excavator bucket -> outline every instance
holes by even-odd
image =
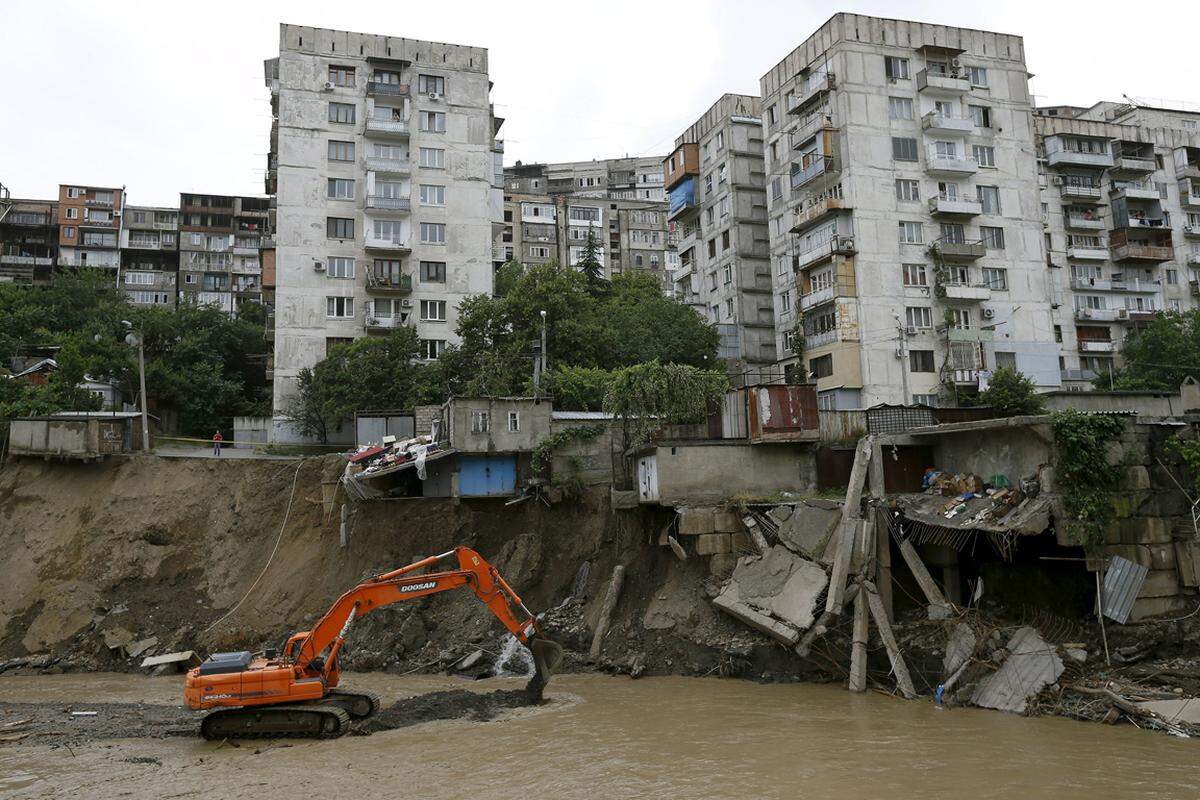
[[[526,689],[540,699],[542,692],[560,663],[563,653],[561,645],[545,637],[535,636],[529,640],[529,648],[533,657],[536,672],[527,685]]]

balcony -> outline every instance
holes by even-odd
[[[836,329],[813,334],[806,334],[804,338],[805,350],[811,350],[837,342],[840,338]]]
[[[926,172],[954,175],[970,175],[978,172],[978,162],[974,157],[956,153],[940,153],[934,148],[929,148],[927,152],[926,167]]]
[[[1153,183],[1128,183],[1116,185],[1109,192],[1110,198],[1115,199],[1156,201],[1161,199],[1160,193]]]
[[[1072,278],[1070,282],[1071,288],[1076,291],[1105,291],[1139,293],[1156,293],[1161,287],[1161,280],[1147,280],[1135,279],[1131,281],[1126,281],[1119,275],[1110,280],[1095,278]]]
[[[96,228],[114,228],[114,219],[102,219],[86,218],[79,221],[78,225],[81,227]]]
[[[1188,224],[1183,226],[1182,231],[1183,235],[1187,238],[1191,238],[1195,239],[1200,238],[1200,224]]]
[[[833,130],[835,126],[832,114],[826,113],[816,113],[802,119],[797,126],[789,132],[789,140],[792,149],[798,149],[813,139],[818,132],[824,130]]]
[[[1109,252],[1102,245],[1091,245],[1069,246],[1066,252],[1068,258],[1075,260],[1107,260],[1109,256]]]
[[[366,204],[367,209],[407,213],[411,210],[411,203],[409,198],[396,197],[373,195],[367,195]]]
[[[929,198],[928,203],[930,213],[937,216],[969,217],[982,213],[982,206],[979,200],[971,198],[945,195],[940,194],[937,196]]]
[[[841,198],[827,197],[804,208],[797,207],[791,232],[796,233],[830,215],[846,208]]]
[[[1190,181],[1184,181],[1179,184],[1180,198],[1181,205],[1200,208],[1200,182]]]
[[[383,138],[407,138],[409,134],[409,127],[406,121],[387,119],[381,119],[367,118],[365,125],[365,133]]]
[[[917,85],[918,91],[934,94],[948,94],[961,95],[970,91],[970,80],[966,75],[958,71],[942,72],[932,72],[926,68],[917,73]]]
[[[950,301],[962,301],[977,302],[991,300],[991,288],[984,285],[974,285],[955,283],[944,283],[937,286],[937,294]]]
[[[1184,259],[1189,267],[1200,267],[1200,252],[1190,251],[1185,255]]]
[[[162,250],[162,245],[161,241],[157,239],[151,240],[144,240],[129,238],[127,249],[150,250]]]
[[[410,252],[411,249],[407,240],[396,238],[382,238],[367,234],[365,238],[364,246],[366,250],[371,250],[395,253],[398,252]]]
[[[1114,225],[1114,229],[1122,228],[1132,230],[1147,230],[1164,231],[1168,230],[1167,221],[1166,217],[1129,216],[1122,219],[1118,219]]]
[[[1099,217],[1090,217],[1068,214],[1064,216],[1064,224],[1066,228],[1078,230],[1103,230],[1107,227],[1104,219]]]
[[[364,328],[369,332],[387,332],[398,329],[406,325],[405,318],[396,316],[380,317],[372,317],[369,312],[364,321]]]
[[[922,128],[932,133],[939,133],[955,135],[969,135],[975,132],[975,123],[971,117],[944,114],[933,111],[922,116]]]
[[[791,173],[791,187],[794,191],[822,176],[836,172],[840,169],[838,159],[832,155],[816,154],[809,159],[807,164],[797,168],[795,164]]]
[[[411,275],[380,276],[368,268],[366,272],[366,287],[368,294],[401,295],[411,293],[413,286],[413,280]]]
[[[1074,312],[1074,318],[1080,321],[1111,322],[1127,319],[1128,313],[1126,309],[1107,309],[1085,308],[1076,308]]]
[[[1098,375],[1095,371],[1088,369],[1062,369],[1060,372],[1062,381],[1093,381]]]
[[[233,255],[252,256],[257,256],[259,253],[259,245],[235,245],[232,249]]]
[[[993,341],[995,335],[993,330],[989,329],[956,327],[952,327],[947,330],[947,336],[950,341],[957,341],[978,342]]]
[[[957,261],[968,260],[973,260],[983,257],[986,253],[986,247],[982,240],[947,240],[943,238],[935,241],[931,247],[944,259]]]
[[[1114,353],[1116,350],[1115,342],[1102,340],[1079,340],[1078,344],[1080,352],[1091,353]]]
[[[980,376],[980,370],[974,369],[957,369],[950,372],[952,382],[959,384],[977,384]]]
[[[379,96],[404,97],[410,95],[410,88],[409,84],[402,84],[372,81],[367,81],[367,94],[370,96]]]
[[[856,252],[853,238],[834,235],[831,239],[803,253],[796,255],[794,259],[794,270],[799,271],[830,259],[835,255],[852,256]]]
[[[803,88],[787,109],[788,114],[800,114],[815,100],[836,88],[836,76],[831,71],[811,77]]]
[[[1068,183],[1064,182],[1060,188],[1060,195],[1065,200],[1074,200],[1097,203],[1102,202],[1102,191],[1099,184],[1088,184]]]
[[[51,256],[36,256],[5,254],[0,254],[0,265],[19,266],[53,266],[54,260]]]
[[[1117,175],[1142,175],[1152,173],[1156,170],[1156,163],[1154,157],[1127,156],[1118,154],[1113,159],[1112,174]]]
[[[87,198],[84,201],[85,206],[103,208],[113,208],[114,201],[112,197],[107,199]]]
[[[800,307],[801,311],[807,311],[817,306],[827,303],[832,302],[835,298],[845,296],[845,293],[840,289],[839,284],[835,283],[831,285],[815,291],[805,294],[800,297]]]
[[[1059,150],[1059,151],[1047,153],[1047,164],[1051,167],[1085,167],[1105,169],[1112,167],[1113,161],[1111,153],[1106,152],[1100,153],[1069,150]]]
[[[406,159],[400,159],[368,156],[366,159],[366,166],[367,170],[382,174],[391,175],[408,175],[411,171],[411,163]]]
[[[274,249],[276,246],[276,240],[274,236],[262,236],[260,240],[260,249]]]
[[[1127,324],[1135,325],[1148,323],[1154,320],[1161,312],[1156,309],[1119,309],[1120,315],[1118,321]]]
[[[1114,261],[1145,261],[1159,263],[1169,261],[1174,258],[1174,248],[1169,245],[1157,245],[1137,243],[1122,244],[1111,247],[1111,256]]]
[[[1193,280],[1189,282],[1190,290],[1190,294],[1194,297],[1200,298],[1200,280]]]

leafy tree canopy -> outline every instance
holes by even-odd
[[[1157,315],[1146,325],[1132,329],[1122,344],[1123,367],[1112,375],[1112,385],[1115,389],[1176,391],[1186,376],[1200,377],[1200,310],[1193,309],[1185,312],[1168,312]],[[1109,389],[1109,377],[1106,373],[1095,380],[1094,385],[1099,389]]]
[[[988,388],[979,394],[979,401],[990,407],[1002,417],[1039,414],[1045,412],[1045,400],[1036,392],[1033,382],[1021,372],[1008,367],[999,367],[994,372],[988,384]]]

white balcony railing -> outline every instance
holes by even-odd
[[[942,172],[962,174],[972,174],[978,171],[978,162],[973,156],[969,156],[956,152],[939,152],[934,146],[927,149],[926,167],[928,172]]]
[[[378,157],[368,156],[366,159],[366,166],[369,171],[391,174],[408,174],[411,170],[411,165],[408,159]]]

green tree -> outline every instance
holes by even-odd
[[[595,367],[586,367],[560,364],[552,369],[546,377],[545,390],[553,398],[555,409],[583,411],[603,411],[605,396],[613,376],[610,371]]]
[[[593,228],[589,226],[582,254],[576,266],[586,279],[589,291],[595,293],[599,291],[604,282],[603,269],[599,254],[599,245],[595,237]]]
[[[1176,391],[1184,378],[1190,376],[1200,378],[1200,310],[1193,309],[1185,312],[1167,312],[1156,315],[1148,324],[1130,330],[1121,347],[1123,366],[1112,375],[1112,386],[1118,389]],[[1097,389],[1109,389],[1109,375],[1097,377],[1094,383]]]
[[[647,442],[665,425],[694,423],[704,420],[710,408],[721,399],[730,386],[725,372],[698,369],[689,365],[661,364],[656,360],[619,369],[614,372],[605,397],[605,409],[623,422],[626,446],[637,447]]]
[[[1033,382],[1019,371],[1008,367],[998,367],[988,382],[988,388],[979,394],[979,401],[990,407],[1001,417],[1042,414],[1045,410],[1045,401],[1036,391]]]

